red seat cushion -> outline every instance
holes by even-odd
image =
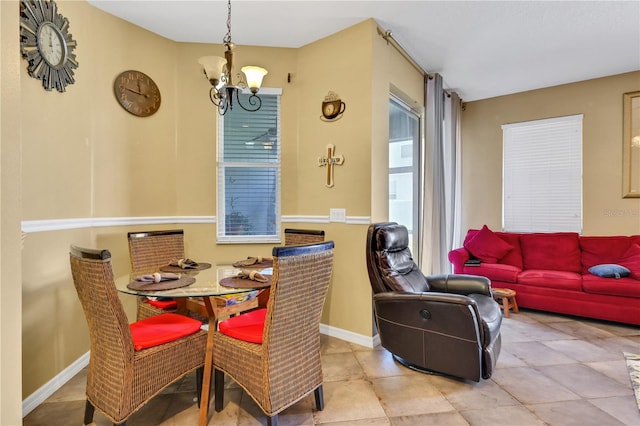
[[[263,341],[263,332],[267,309],[266,308],[262,308],[230,318],[219,323],[219,331],[224,334],[237,339],[253,343],[261,344]]]
[[[177,309],[177,302],[174,300],[155,300],[147,299],[146,302],[155,307],[159,309],[166,310]]]
[[[591,275],[585,275],[583,278],[583,288],[586,293],[599,294],[635,298],[640,298],[640,285],[637,280],[630,278],[610,279],[612,278],[603,278]]]
[[[170,313],[164,313],[162,314],[147,318],[130,324],[130,328],[135,350],[139,350],[167,343],[197,332],[201,328],[202,324],[200,321],[181,315]]]
[[[518,284],[529,285],[529,286],[542,287],[575,291],[582,291],[582,275],[574,272],[559,271],[553,270],[540,270],[532,269],[522,271],[518,276]]]
[[[515,284],[518,280],[518,274],[523,271],[517,267],[510,265],[495,263],[482,263],[477,266],[465,266],[463,270],[463,274],[477,275],[486,277],[493,281],[510,282]]]

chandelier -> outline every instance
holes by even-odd
[[[207,56],[199,58],[198,62],[204,67],[204,72],[211,85],[210,94],[210,99],[218,108],[219,115],[224,115],[228,110],[232,110],[235,102],[243,109],[250,112],[256,111],[260,109],[262,102],[257,93],[261,86],[263,77],[267,74],[267,70],[257,66],[246,66],[241,68],[243,75],[239,73],[234,77],[238,80],[234,85],[233,66],[233,52],[234,44],[231,40],[231,2],[228,0],[227,35],[222,39],[225,47],[224,58],[217,56]],[[251,93],[244,105],[240,98],[240,92],[248,87]]]

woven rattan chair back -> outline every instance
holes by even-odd
[[[136,232],[128,232],[129,251],[132,271],[143,271],[156,270],[162,266],[166,266],[174,259],[185,258],[184,239],[184,230],[171,230]]]
[[[117,293],[113,276],[110,251],[106,250],[95,250],[71,246],[70,261],[73,281],[87,320],[90,338],[90,354],[86,390],[87,400],[84,425],[92,422],[95,407],[115,424],[123,424],[126,419],[166,386],[194,369],[203,367],[206,345],[206,332],[202,331],[172,342],[135,352],[127,318]]]
[[[323,242],[325,238],[325,234],[324,230],[295,229],[288,228],[284,230],[285,238],[285,245],[297,245],[310,244],[319,242]]]
[[[317,244],[275,247],[273,251],[274,265],[271,292],[268,303],[262,345],[244,342],[216,332],[214,339],[214,367],[216,371],[216,411],[221,411],[223,402],[221,381],[225,373],[230,375],[256,402],[269,418],[270,425],[278,413],[312,392],[316,391],[316,406],[322,410],[322,370],[320,356],[320,337],[319,328],[322,311],[333,268],[333,240]]]
[[[140,232],[128,232],[128,241],[131,266],[132,272],[138,272],[157,271],[160,267],[168,265],[173,259],[185,258],[184,239],[184,232],[180,229],[175,230],[148,231]],[[137,304],[137,318],[138,320],[168,312],[175,312],[175,309],[169,310],[165,310],[157,308],[145,302],[145,297],[139,297]]]

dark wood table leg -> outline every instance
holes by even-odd
[[[211,297],[203,297],[204,302],[209,320],[204,368],[201,399],[199,418],[199,426],[206,426],[208,422],[208,417],[210,401],[213,364],[213,334],[217,326],[217,322],[213,307]]]

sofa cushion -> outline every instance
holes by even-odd
[[[518,283],[521,284],[534,286],[576,291],[582,291],[582,275],[578,273],[553,270],[548,270],[532,269],[522,271],[518,276]]]
[[[593,266],[587,271],[592,274],[604,278],[614,278],[618,279],[626,277],[630,274],[630,270],[623,266],[615,264],[602,264]]]
[[[499,281],[503,282],[516,283],[518,275],[521,271],[521,269],[514,266],[496,263],[482,263],[477,266],[465,266],[463,272],[464,274],[477,275],[486,277],[493,281]]]
[[[497,262],[501,264],[511,265],[519,269],[523,269],[522,254],[520,244],[520,234],[516,233],[500,232],[495,232],[496,235],[512,246],[512,250],[511,250],[503,257]]]
[[[522,234],[520,238],[523,260],[523,269],[550,270],[580,273],[582,270],[580,245],[579,244],[579,237],[577,233],[534,233],[530,234]]]
[[[513,247],[498,236],[485,225],[484,225],[478,233],[469,240],[464,242],[464,248],[468,250],[474,257],[484,262],[495,263],[509,252]]]
[[[629,269],[630,271],[630,277],[637,280],[640,280],[640,244],[632,244],[622,257],[617,263]]]
[[[640,298],[640,281],[631,278],[611,279],[598,277],[594,275],[585,275],[583,278],[583,289],[585,293],[627,297]]]
[[[622,258],[633,242],[633,238],[626,236],[581,236],[579,240],[582,253],[582,260],[583,274],[587,274],[590,268],[599,264],[616,264]]]

